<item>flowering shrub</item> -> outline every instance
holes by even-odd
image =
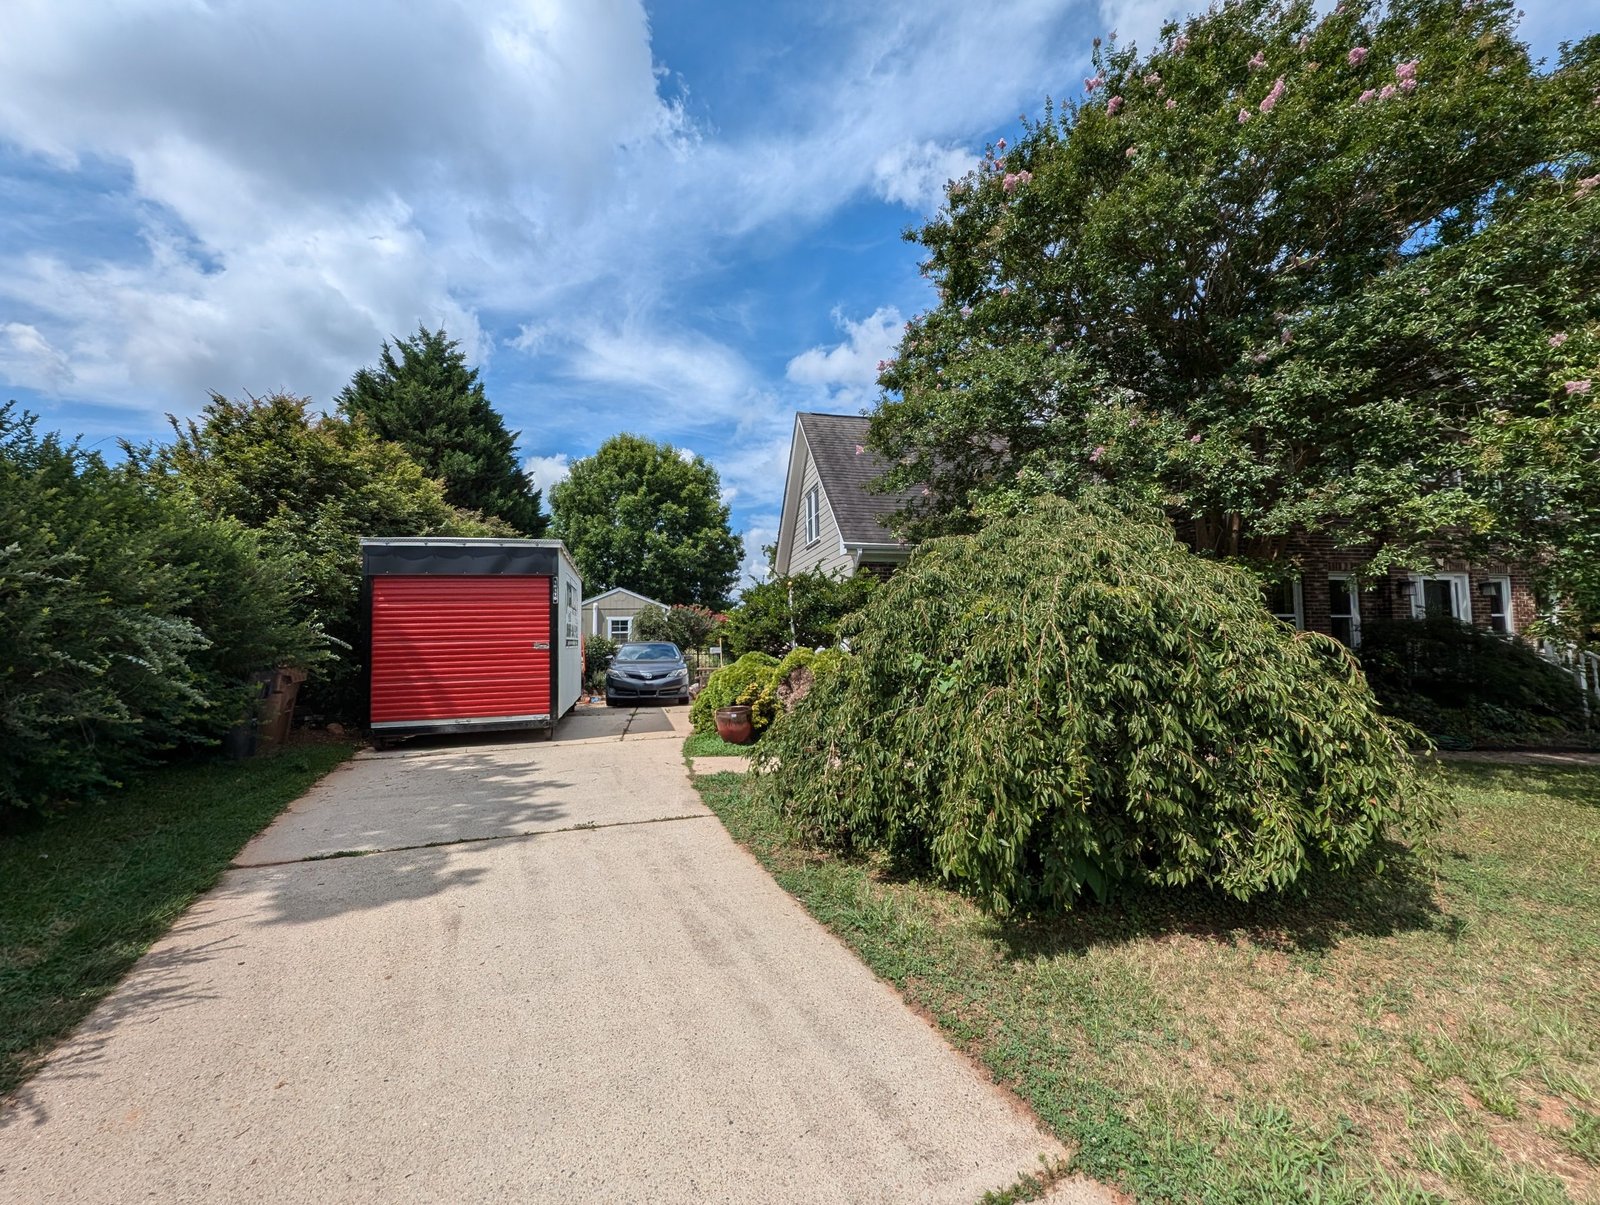
[[[1206,885],[1244,899],[1286,888],[1315,867],[1358,867],[1382,835],[1419,836],[1430,830],[1438,800],[1407,745],[1417,734],[1384,716],[1351,656],[1331,638],[1291,631],[1265,611],[1254,577],[1182,549],[1164,523],[1141,519],[1090,494],[1079,506],[1047,497],[977,533],[930,541],[849,623],[853,652],[823,676],[764,740],[754,787],[820,844],[849,851],[882,850],[901,864],[929,869],[998,911],[1016,907],[1069,908],[1085,890],[1103,897],[1128,880],[1167,886]]]

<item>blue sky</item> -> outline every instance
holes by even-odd
[[[0,17],[0,388],[56,428],[102,447],[161,436],[165,414],[193,415],[212,389],[231,395],[287,389],[326,403],[389,335],[440,324],[467,346],[542,485],[618,430],[636,432],[705,454],[720,470],[751,569],[774,534],[792,416],[800,408],[853,413],[871,405],[876,363],[891,351],[903,321],[932,301],[901,232],[937,207],[940,187],[1052,93],[1065,94],[1082,79],[1092,37],[1114,29],[1143,46],[1180,6],[1161,0],[921,0],[639,4],[634,0],[339,0],[8,0]],[[1532,0],[1523,29],[1539,54],[1600,27],[1600,0]]]

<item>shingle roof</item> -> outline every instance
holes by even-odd
[[[889,463],[864,447],[870,421],[867,417],[801,412],[798,419],[844,543],[890,543],[896,538],[879,520],[900,509],[921,493],[920,486],[886,494],[871,491],[868,486],[888,470]]]

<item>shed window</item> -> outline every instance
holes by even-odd
[[[1304,628],[1301,578],[1295,577],[1269,584],[1265,587],[1264,596],[1269,610],[1279,619],[1297,629]]]
[[[820,538],[820,498],[818,486],[813,486],[805,495],[804,504],[805,538],[808,547],[818,542]]]
[[[628,640],[631,635],[632,616],[627,616],[621,617],[612,617],[608,619],[609,636],[613,640]]]
[[[1361,625],[1358,596],[1353,576],[1349,574],[1329,574],[1329,610],[1331,634],[1351,649],[1360,645]]]

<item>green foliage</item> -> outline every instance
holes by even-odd
[[[1447,745],[1461,747],[1479,743],[1534,743],[1577,733],[1587,726],[1581,693],[1571,676],[1519,641],[1497,636],[1445,616],[1364,624],[1359,658],[1371,687],[1386,709]]]
[[[1094,51],[1094,88],[1028,126],[1015,147],[995,146],[979,170],[950,186],[947,208],[914,234],[942,302],[912,322],[886,372],[869,442],[894,465],[888,486],[930,485],[923,506],[900,524],[913,536],[975,529],[995,495],[1072,494],[1104,482],[1194,520],[1196,544],[1229,557],[1260,552],[1294,529],[1336,528],[1350,542],[1375,541],[1377,562],[1415,563],[1450,546],[1467,556],[1489,547],[1548,567],[1556,585],[1600,615],[1600,297],[1600,35],[1577,43],[1545,74],[1531,63],[1507,0],[1350,1],[1333,8],[1243,0],[1168,27],[1152,54],[1111,43]]]
[[[686,651],[704,648],[722,624],[715,613],[706,607],[695,605],[675,605],[670,608],[646,607],[635,616],[634,631],[637,640],[662,640],[671,642]]]
[[[854,654],[816,684],[765,742],[760,787],[817,841],[848,850],[883,849],[904,865],[927,865],[992,908],[1069,908],[1085,888],[1102,897],[1130,880],[1168,887],[1202,883],[1243,899],[1288,887],[1310,868],[1356,866],[1388,828],[1414,834],[1429,829],[1437,800],[1406,746],[1412,730],[1384,717],[1350,654],[1330,638],[1292,632],[1267,614],[1252,576],[1183,550],[1166,526],[1087,494],[1078,506],[1047,497],[971,536],[932,540],[846,625]]]
[[[452,505],[503,520],[517,534],[535,537],[544,535],[548,520],[540,509],[540,494],[517,465],[515,446],[518,433],[508,432],[500,414],[490,404],[476,368],[469,368],[459,345],[441,330],[431,332],[421,326],[413,337],[383,343],[378,367],[360,369],[338,399],[344,415],[361,418],[380,438],[400,444],[420,464],[427,475],[442,482],[446,498]]]
[[[734,585],[744,545],[729,529],[729,508],[722,500],[718,472],[701,456],[685,459],[675,447],[622,433],[607,440],[594,455],[573,463],[569,478],[551,490],[554,534],[563,540],[582,570],[586,587],[595,593],[620,586],[651,597],[720,608]]]
[[[322,626],[340,647],[340,655],[309,688],[316,705],[355,718],[361,718],[360,537],[445,535],[478,536],[511,534],[502,523],[452,508],[441,489],[399,445],[379,439],[362,424],[312,411],[308,399],[281,394],[235,402],[214,394],[198,422],[174,423],[175,443],[155,450],[136,450],[132,457],[143,473],[192,501],[208,516],[233,518],[259,532],[262,545],[288,567],[286,575],[298,587],[294,615]]]
[[[773,691],[777,680],[778,659],[763,653],[752,651],[713,673],[691,707],[691,722],[696,732],[715,732],[715,711],[731,705],[747,705],[752,707],[752,725],[758,737],[776,716],[777,704]]]
[[[867,604],[879,582],[869,574],[846,577],[814,571],[809,573],[775,578],[746,588],[738,607],[730,614],[725,636],[731,654],[761,651],[779,657],[793,647],[816,648],[835,644],[839,620]]]
[[[6,636],[0,675],[0,809],[39,809],[89,796],[162,750],[211,740],[248,714],[252,673],[283,663],[312,664],[322,655],[320,635],[294,611],[295,581],[284,561],[235,520],[207,516],[189,499],[142,476],[136,466],[110,467],[98,456],[36,432],[36,419],[0,407],[0,530],[13,534],[0,552],[0,629]]]
[[[611,659],[616,652],[619,643],[605,636],[589,635],[584,638],[584,681],[592,689],[603,689],[606,670]]]

